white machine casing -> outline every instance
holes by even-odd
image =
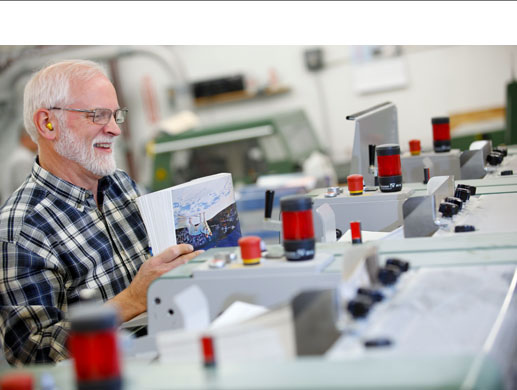
[[[377,190],[373,192],[365,192],[361,195],[349,195],[345,187],[343,192],[334,197],[330,198],[326,197],[326,189],[318,189],[313,191],[308,195],[313,196],[313,209],[317,209],[322,205],[326,203],[331,207],[334,212],[336,220],[336,229],[340,229],[343,234],[350,228],[350,221],[360,221],[362,230],[389,232],[402,225],[403,219],[402,206],[406,199],[413,195],[414,190],[403,187],[401,191],[388,193]],[[323,228],[316,217],[314,221],[315,237],[321,237]]]
[[[454,176],[455,181],[461,179],[461,168],[460,161],[461,153],[459,149],[452,149],[451,151],[443,153],[425,152],[417,156],[413,156],[407,153],[401,156],[401,165],[403,182],[407,183],[420,182],[424,182],[424,168],[430,168],[430,176]]]

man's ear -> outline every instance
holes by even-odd
[[[33,116],[33,121],[37,129],[39,134],[42,138],[50,140],[54,140],[56,136],[57,121],[55,120],[52,121],[49,110],[41,108],[37,110]]]

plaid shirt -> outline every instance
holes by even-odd
[[[91,192],[60,179],[42,168],[36,161],[31,174],[17,191],[11,196],[0,210],[0,243],[2,251],[2,262],[0,272],[0,333],[6,359],[12,364],[59,361],[68,357],[66,343],[69,324],[65,317],[70,305],[78,301],[78,293],[83,287],[98,290],[103,300],[110,299],[127,287],[142,263],[148,256],[148,237],[135,201],[139,193],[135,184],[125,172],[118,170],[112,175],[99,179],[98,192],[99,209]]]

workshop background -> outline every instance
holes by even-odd
[[[117,158],[119,167],[126,170],[144,189],[153,190],[153,155],[148,146],[161,133],[214,127],[268,117],[295,110],[302,110],[317,138],[318,146],[331,160],[340,181],[346,177],[353,146],[354,122],[346,120],[346,116],[383,102],[392,102],[397,106],[401,150],[408,150],[408,141],[413,138],[421,139],[424,150],[432,147],[431,116],[451,116],[452,138],[467,135],[478,138],[504,131],[505,124],[506,87],[515,76],[516,46],[224,46],[183,45],[179,46],[0,46],[0,120],[3,125],[0,134],[0,164],[7,164],[18,141],[18,134],[22,127],[22,102],[23,88],[32,71],[51,61],[70,58],[82,58],[103,61],[116,85],[120,104],[129,108],[129,118],[118,146]],[[190,155],[177,153],[171,164],[188,167]],[[250,147],[248,158],[260,160],[262,151]]]

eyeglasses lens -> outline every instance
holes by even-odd
[[[95,111],[93,123],[103,124],[107,124],[111,118],[112,112],[110,109],[96,109]]]
[[[116,124],[124,123],[127,113],[127,109],[119,109],[114,112],[109,109],[95,109],[95,112],[93,122],[99,124],[106,125],[110,120],[112,115],[114,115]]]
[[[127,111],[128,110],[123,109],[119,109],[115,111],[115,122],[119,124],[124,122],[126,117]]]

